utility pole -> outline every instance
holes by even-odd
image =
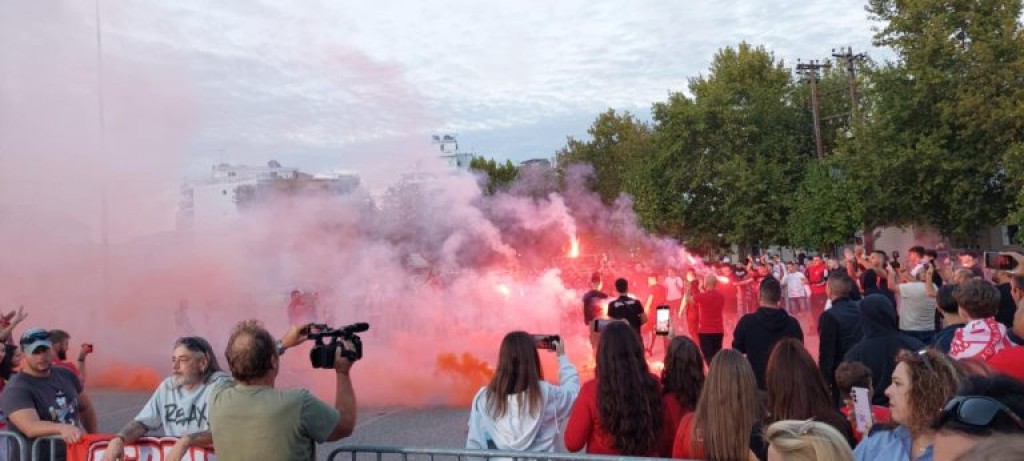
[[[847,47],[844,51],[841,47],[832,49],[832,56],[844,62],[848,75],[848,79],[850,95],[851,109],[851,122],[856,119],[858,108],[859,96],[857,86],[856,71],[857,63],[867,59],[867,55],[864,53],[853,54],[852,47]]]
[[[819,71],[822,69],[828,69],[832,67],[830,62],[821,63],[815,59],[806,64],[797,62],[797,74],[806,79],[811,88],[811,99],[813,122],[813,127],[816,145],[816,151],[819,159],[824,159],[824,150],[821,127],[819,96],[818,91]]]

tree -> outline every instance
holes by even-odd
[[[1019,21],[1022,3],[1018,0],[928,1],[870,0],[867,9],[874,19],[885,23],[875,37],[875,45],[891,47],[899,59],[871,73],[868,93],[872,107],[862,127],[855,131],[855,140],[846,145],[840,159],[853,181],[863,188],[870,210],[868,224],[929,224],[960,241],[970,241],[981,228],[999,223],[1006,217],[1018,181],[1007,176],[1007,166],[1013,157],[1013,150],[1024,141],[1024,110],[1019,102],[1024,99],[1024,42]]]
[[[792,212],[787,222],[787,230],[791,243],[797,246],[822,250],[850,242],[864,220],[865,206],[853,182],[837,167],[829,161],[820,163],[816,162],[810,165],[796,194]]]
[[[566,147],[556,153],[556,162],[559,170],[564,171],[569,165],[577,163],[590,163],[595,170],[596,180],[592,186],[606,205],[612,204],[622,192],[629,192],[630,177],[637,174],[635,169],[651,156],[650,137],[650,128],[628,112],[618,113],[614,110],[610,109],[598,116],[588,131],[590,140],[578,140],[569,136]]]
[[[496,192],[507,188],[516,178],[518,174],[518,168],[508,159],[504,164],[500,164],[493,159],[486,159],[483,157],[473,157],[470,162],[469,169],[483,174],[486,178],[485,190],[487,194],[492,195]]]
[[[659,169],[665,177],[666,195],[652,206],[669,219],[679,219],[681,229],[691,244],[714,242],[721,233],[726,241],[744,246],[766,243],[784,243],[787,239],[785,224],[789,214],[791,198],[807,161],[814,157],[808,120],[797,101],[797,87],[789,71],[767,49],[742,43],[736,48],[726,47],[715,54],[708,77],[691,78],[689,86],[691,97],[681,93],[673,94],[667,102],[654,104],[654,116]]]

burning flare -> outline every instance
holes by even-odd
[[[580,254],[580,244],[578,236],[574,235],[571,238],[570,245],[569,258],[578,258]]]

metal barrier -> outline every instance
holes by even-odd
[[[368,457],[376,461],[385,461],[385,454],[388,460],[408,461],[412,459],[423,459],[434,461],[436,457],[448,458],[458,461],[465,459],[484,459],[503,458],[518,461],[522,460],[579,461],[635,461],[668,460],[672,458],[648,458],[607,455],[595,455],[576,453],[548,452],[541,453],[535,452],[488,450],[424,448],[382,446],[355,445],[338,447],[329,453],[327,460],[332,461],[340,460],[343,455],[347,453],[350,461],[359,461]],[[357,456],[361,454],[368,455],[361,457]],[[687,461],[676,459],[672,461]]]
[[[31,461],[48,461],[41,458],[40,452],[43,443],[49,444],[49,461],[55,461],[57,458],[58,447],[65,447],[63,438],[56,436],[46,436],[44,437],[39,437],[34,439],[31,446]],[[30,458],[23,458],[26,461]]]
[[[29,454],[29,446],[27,440],[21,435],[15,432],[9,431],[0,431],[0,443],[7,443],[7,439],[13,439],[15,443],[14,445],[8,444],[8,459],[16,459],[20,461],[30,461]],[[18,457],[11,456],[10,450],[16,447],[18,453]]]

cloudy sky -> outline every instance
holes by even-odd
[[[832,47],[849,46],[878,58],[885,52],[870,47],[872,27],[861,0],[805,1],[757,1],[429,0],[334,1],[194,0],[127,2],[99,0],[106,97],[116,109],[121,81],[143,81],[152,92],[171,95],[188,108],[173,116],[189,118],[186,135],[187,164],[204,168],[217,161],[262,163],[271,158],[311,170],[355,167],[375,160],[380,151],[429,142],[430,133],[457,133],[462,148],[489,156],[517,160],[551,156],[569,136],[582,137],[595,115],[608,108],[625,109],[646,118],[652,103],[686,87],[686,79],[706,71],[715,49],[745,41],[766,46],[787,62],[827,57]],[[31,63],[18,66],[47,66],[42,56],[74,54],[75,72],[62,72],[61,85],[80,86],[83,95],[95,86],[96,41],[93,2],[31,2],[0,0],[0,17],[7,46],[36,47]],[[130,96],[142,105],[147,99],[135,90]]]

